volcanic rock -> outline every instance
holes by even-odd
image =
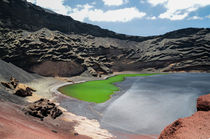
[[[9,89],[14,89],[13,85],[9,82],[1,82],[1,84],[5,87]]]
[[[26,110],[26,114],[29,114],[35,117],[37,117],[41,119],[42,119],[48,116],[51,116],[51,118],[55,119],[61,115],[62,113],[63,112],[59,109],[57,107],[55,104],[46,99],[41,99],[37,101],[36,101],[33,103],[28,105],[24,110],[25,112]]]
[[[15,93],[15,95],[23,97],[30,96],[32,96],[32,92],[30,88],[28,87],[25,89],[17,89]]]
[[[15,95],[22,96],[20,97],[32,96],[33,92],[37,91],[23,84],[19,83],[15,89]]]
[[[10,80],[11,85],[15,88],[16,88],[19,82],[18,80],[13,77],[11,77]]]
[[[210,94],[206,95],[204,95],[199,97],[197,100],[197,111],[210,111]]]
[[[199,97],[197,100],[197,108],[198,112],[189,117],[184,118],[176,120],[176,121],[166,127],[161,133],[159,137],[159,139],[208,139],[210,136],[210,108],[209,110],[210,106],[210,94],[206,95],[204,95]]]
[[[188,28],[170,32],[163,35],[147,37],[135,36],[130,36],[122,34],[118,34],[108,30],[102,29],[100,27],[76,21],[69,17],[50,12],[40,7],[21,0],[7,0],[9,3],[0,0],[0,58],[8,62],[10,62],[28,71],[37,73],[46,76],[70,76],[79,75],[84,72],[88,71],[94,76],[99,76],[99,74],[108,74],[114,71],[152,71],[156,72],[163,71],[203,71],[208,72],[210,68],[209,54],[210,54],[210,28]]]
[[[7,88],[11,89],[15,89],[17,86],[19,82],[19,81],[12,77],[10,78],[10,82],[1,82],[1,84]]]
[[[180,119],[179,119],[168,126],[162,131],[159,137],[159,139],[208,139],[210,136],[210,122],[209,124],[210,118],[210,111],[206,112],[207,111],[201,111],[197,112],[191,116],[186,118]]]
[[[32,93],[36,91],[36,90],[33,89],[29,87],[24,84],[19,83],[19,81],[13,77],[11,77],[10,80],[10,82],[1,82],[2,85],[9,89],[15,90],[14,91],[15,93],[14,94],[18,96],[24,97],[28,96],[32,96]]]

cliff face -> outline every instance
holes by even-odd
[[[3,23],[6,23],[5,26],[9,26],[13,28],[19,28],[32,31],[36,31],[42,28],[47,28],[54,31],[57,30],[64,33],[75,33],[80,34],[85,33],[83,34],[88,34],[99,37],[110,37],[122,39],[127,39],[129,38],[134,40],[138,40],[140,41],[142,37],[133,36],[129,36],[122,34],[118,34],[112,31],[106,30],[94,25],[83,23],[73,20],[71,17],[67,16],[60,15],[49,11],[40,7],[27,2],[25,1],[27,0],[1,0],[1,3],[0,8],[1,13],[0,17],[7,20]]]
[[[159,71],[209,71],[210,67],[209,57],[210,55],[210,29],[198,28],[188,28],[167,33],[163,35],[147,37],[129,36],[112,32],[93,25],[79,22],[74,20],[70,17],[63,16],[58,14],[49,12],[37,6],[22,0],[2,0],[0,3],[0,58],[8,62],[10,62],[28,71],[35,72],[47,76],[68,76],[77,75],[85,71],[87,71],[95,76],[102,74],[106,74],[115,71],[125,71],[123,70],[139,71],[143,70],[156,72]]]

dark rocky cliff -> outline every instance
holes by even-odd
[[[8,62],[10,62],[29,71],[38,73],[42,75],[51,76],[70,76],[79,74],[85,71],[87,71],[95,76],[109,73],[113,71],[123,71],[127,70],[136,71],[152,71],[156,72],[161,71],[210,71],[210,29],[198,28],[188,28],[167,33],[163,35],[147,37],[129,36],[112,32],[93,25],[79,22],[74,20],[70,17],[48,12],[41,8],[23,0],[0,0],[0,58]]]
[[[1,0],[1,3],[0,8],[1,14],[0,15],[1,19],[6,19],[5,26],[8,26],[14,28],[19,28],[32,31],[36,31],[42,28],[48,28],[48,29],[53,31],[57,30],[63,33],[67,33],[87,34],[99,37],[109,37],[121,39],[130,39],[138,41],[142,41],[141,40],[142,37],[134,36],[130,36],[122,34],[118,34],[112,31],[106,30],[94,25],[83,23],[73,20],[71,17],[67,16],[60,15],[49,11],[40,7],[27,2],[24,0]]]

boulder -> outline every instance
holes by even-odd
[[[14,89],[12,85],[9,83],[5,82],[1,82],[1,84],[5,87],[9,89]]]
[[[18,80],[13,77],[11,77],[10,80],[11,85],[15,88],[16,88],[19,82]]]
[[[21,88],[16,90],[15,95],[23,97],[30,96],[32,96],[32,93],[31,88],[27,87],[26,89],[21,89]]]
[[[22,97],[31,96],[33,95],[31,94],[37,90],[35,90],[29,87],[24,84],[18,83],[20,82],[16,79],[12,77],[10,78],[10,82],[1,82],[2,85],[9,89],[10,89],[14,90],[14,94]]]
[[[40,118],[41,120],[46,117],[50,116],[53,119],[55,119],[60,116],[63,112],[59,109],[57,107],[55,104],[46,99],[43,99],[43,98],[39,100],[34,102],[34,103],[28,105],[24,110],[26,111],[25,113],[30,115],[36,117]]]
[[[33,92],[37,91],[29,87],[24,84],[19,83],[16,87],[15,90],[15,95],[22,96],[20,97],[32,96]]]
[[[210,111],[210,94],[206,95],[204,95],[199,97],[197,100],[197,111]]]
[[[1,84],[7,88],[11,89],[15,89],[17,86],[19,82],[19,81],[12,77],[10,78],[10,82],[1,82]]]

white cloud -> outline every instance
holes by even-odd
[[[136,8],[135,7],[127,8],[112,10],[104,11],[100,9],[95,9],[93,8],[94,7],[87,4],[83,6],[83,9],[79,10],[77,9],[73,9],[73,12],[69,15],[72,17],[77,20],[81,21],[85,21],[83,20],[87,19],[91,21],[104,22],[127,22],[137,18],[141,18],[145,16],[147,14],[142,12],[141,12]]]
[[[60,14],[67,15],[68,12],[71,11],[71,7],[67,6],[64,5],[64,0],[26,0],[40,6],[44,8],[50,9],[55,12]]]
[[[197,10],[202,7],[204,7],[210,5],[210,0],[177,0],[148,0],[148,4],[149,3],[153,6],[162,5],[166,8],[166,12],[163,13],[159,15],[159,18],[165,19],[176,20],[181,20],[186,18],[192,12]]]
[[[154,16],[153,16],[149,17],[146,18],[149,20],[154,20],[158,18]]]
[[[189,18],[187,19],[189,20],[202,20],[204,18],[197,16],[193,16]]]
[[[207,15],[206,18],[210,18],[210,15]]]
[[[77,8],[74,8],[72,11],[72,13],[70,13],[70,16],[76,20],[83,21],[84,21],[84,19],[88,17],[90,13],[90,10],[94,7],[88,4],[84,4],[86,5],[77,5]]]
[[[104,3],[104,5],[111,6],[119,6],[129,2],[128,0],[102,0]]]
[[[148,3],[152,4],[152,6],[156,6],[160,4],[163,4],[169,0],[148,0]]]
[[[50,9],[55,12],[61,14],[70,16],[76,20],[83,21],[86,19],[91,20],[89,21],[106,22],[127,22],[137,18],[141,18],[145,16],[147,14],[143,12],[140,12],[137,8],[133,7],[120,9],[103,11],[103,10],[94,8],[95,3],[91,3],[91,5],[87,4],[83,5],[77,5],[76,8],[72,8],[68,6],[64,5],[64,0],[26,0],[40,6],[44,8]],[[125,2],[128,0],[124,0],[121,2]]]

